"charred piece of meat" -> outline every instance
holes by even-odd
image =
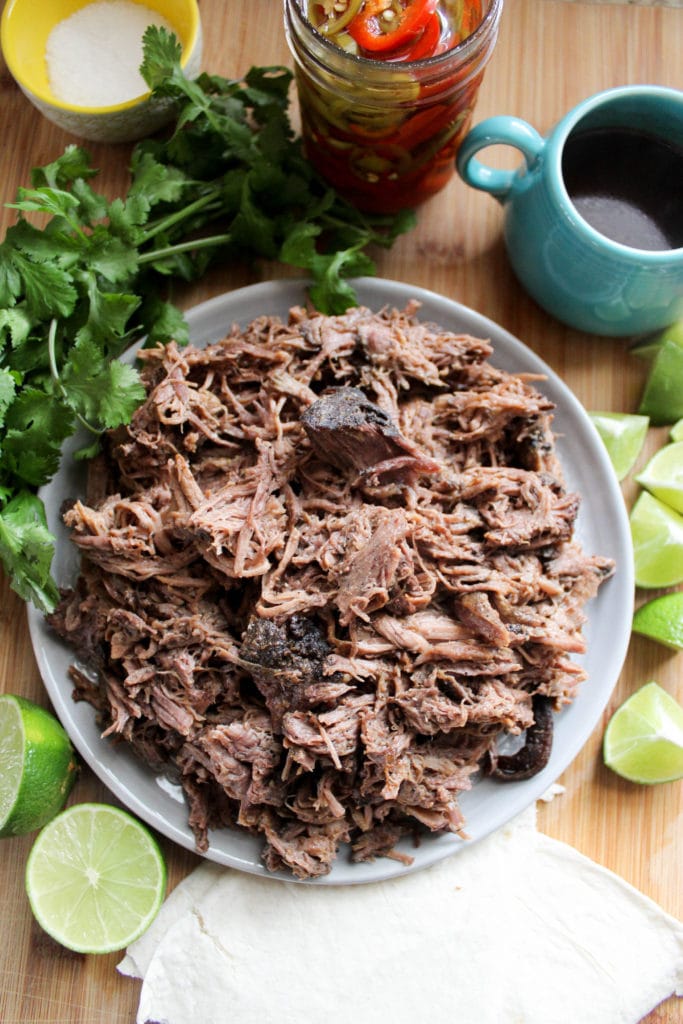
[[[492,750],[489,755],[488,775],[506,781],[518,781],[530,778],[539,773],[547,764],[552,751],[553,729],[553,715],[551,703],[546,697],[536,695],[533,700],[534,722],[526,730],[524,745],[512,755],[501,755]]]
[[[313,447],[320,457],[343,470],[353,469],[358,474],[379,479],[388,475],[401,478],[439,471],[439,464],[425,455],[400,433],[390,416],[366,397],[361,389],[354,387],[339,387],[331,390],[313,403],[302,415],[302,422]]]
[[[285,712],[304,710],[323,702],[334,681],[324,681],[323,674],[325,662],[331,650],[319,625],[310,619],[295,614],[280,625],[269,619],[251,618],[245,630],[240,648],[240,664],[249,671],[261,693],[272,716],[275,728],[279,729]]]

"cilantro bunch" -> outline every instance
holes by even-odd
[[[252,68],[242,81],[205,74],[190,81],[180,67],[181,48],[175,36],[154,26],[145,32],[142,74],[155,95],[175,105],[176,125],[166,137],[143,140],[132,151],[128,192],[110,202],[93,189],[90,156],[82,147],[69,146],[58,160],[32,171],[31,188],[19,188],[13,207],[18,217],[0,245],[0,559],[15,591],[44,611],[53,610],[59,594],[50,572],[54,544],[37,491],[59,468],[63,441],[81,427],[91,439],[75,455],[85,459],[96,452],[102,431],[127,423],[145,394],[135,368],[117,357],[135,341],[145,336],[147,343],[188,340],[183,314],[165,298],[172,278],[190,282],[199,278],[213,261],[267,259],[299,267],[311,276],[310,298],[323,313],[342,312],[356,301],[348,277],[375,272],[366,250],[373,245],[388,246],[414,222],[412,214],[373,218],[359,213],[322,182],[305,159],[287,115],[292,72],[285,68]]]

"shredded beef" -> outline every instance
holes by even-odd
[[[329,871],[341,843],[349,843],[353,860],[395,855],[397,841],[425,829],[465,834],[458,797],[488,765],[498,776],[537,770],[549,752],[551,713],[573,699],[586,674],[570,657],[584,650],[585,605],[614,570],[609,559],[583,552],[573,533],[580,501],[565,488],[552,433],[552,405],[529,376],[506,373],[489,363],[490,343],[421,322],[413,302],[404,311],[355,309],[331,318],[294,308],[287,321],[264,316],[204,348],[169,345],[140,352],[147,398],[127,428],[108,435],[104,455],[92,462],[88,496],[73,502],[64,517],[82,557],[80,577],[51,617],[52,626],[78,651],[74,696],[95,706],[105,735],[125,740],[156,770],[165,769],[183,784],[198,849],[205,851],[212,828],[241,827],[263,838],[266,866],[309,878]],[[527,752],[512,762],[495,753],[502,734],[528,735]]]

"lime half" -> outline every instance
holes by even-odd
[[[610,720],[604,735],[603,752],[605,764],[618,774],[631,781],[643,784],[654,784],[683,778],[683,707],[655,682],[649,682],[638,690],[619,707]]]
[[[639,455],[646,437],[649,424],[649,417],[633,414],[602,412],[590,412],[589,416],[601,437],[616,473],[618,480],[622,480],[631,470]]]
[[[676,442],[683,441],[683,418],[681,418],[673,425],[670,431],[670,437],[672,441]]]
[[[45,709],[21,697],[5,694],[0,697],[0,837],[21,835],[38,829],[55,816],[64,804],[77,774],[75,755],[67,734],[56,718]]]
[[[641,606],[634,615],[632,628],[634,632],[654,640],[672,649],[683,649],[683,592],[676,592],[663,595],[652,600]]]
[[[658,425],[671,424],[683,417],[683,346],[671,340],[665,340],[659,349],[652,364],[645,386],[638,412],[650,417],[652,423]]]
[[[39,834],[29,855],[26,871],[26,889],[33,914],[44,930],[65,947],[82,953],[105,953],[122,949],[141,935],[156,916],[164,897],[166,885],[166,866],[158,844],[147,828],[129,814],[111,805],[85,803],[72,806],[53,819]]]
[[[645,588],[656,588],[674,586],[683,580],[683,516],[660,501],[647,491],[642,491],[630,514],[630,523],[633,546],[636,585]]]

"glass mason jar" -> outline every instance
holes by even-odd
[[[353,54],[335,45],[313,26],[306,16],[307,0],[284,0],[286,36],[294,59],[305,155],[322,176],[341,194],[360,209],[380,213],[391,213],[403,208],[415,206],[441,189],[453,174],[455,153],[468,129],[483,74],[495,46],[503,0],[481,0],[483,16],[475,31],[455,47],[428,59],[400,62],[376,60]]]

